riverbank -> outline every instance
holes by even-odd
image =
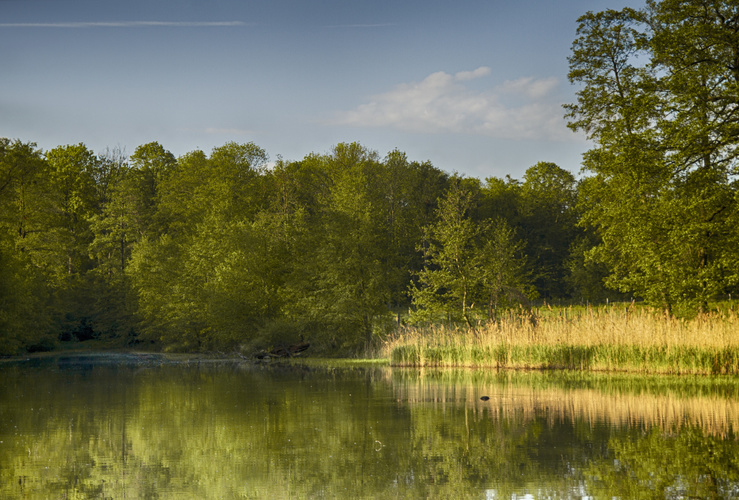
[[[14,361],[71,355],[102,356],[111,361],[140,364],[196,363],[223,362],[263,364],[296,364],[329,367],[370,366],[388,365],[398,367],[452,367],[533,370],[563,370],[583,372],[621,372],[649,374],[739,375],[739,315],[730,303],[719,312],[700,315],[690,319],[678,319],[646,308],[623,304],[598,307],[545,308],[530,314],[511,313],[496,323],[480,324],[473,328],[437,325],[404,327],[395,332],[379,346],[365,354],[365,359],[315,357],[309,356],[261,359],[240,353],[167,353],[126,348],[95,340],[80,342],[61,343],[54,351],[0,358],[0,365]]]
[[[478,325],[474,328],[434,326],[404,328],[386,342],[380,355],[389,358],[391,366],[436,367],[489,367],[501,369],[557,369],[587,371],[620,371],[641,373],[713,375],[718,374],[739,374],[739,315],[733,310],[699,315],[691,319],[679,319],[648,309],[619,305],[600,307],[569,308],[538,315],[509,314],[498,322]]]
[[[387,358],[333,358],[302,356],[276,358],[268,357],[262,358],[235,353],[162,352],[130,348],[112,347],[107,343],[98,341],[86,341],[84,342],[62,343],[56,350],[0,357],[0,367],[19,364],[32,363],[58,362],[76,364],[113,364],[147,366],[181,364],[219,364],[229,363],[242,365],[267,366],[271,365],[280,366],[298,365],[317,368],[364,368],[390,365]]]

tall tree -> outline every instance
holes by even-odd
[[[90,219],[100,207],[95,182],[98,158],[82,143],[75,145],[60,146],[47,152],[46,157],[49,168],[51,194],[54,198],[54,211],[51,215],[50,227],[46,234],[49,254],[55,256],[58,262],[57,277],[80,275],[90,268],[87,248],[93,236],[90,227]]]
[[[33,246],[28,240],[41,231],[45,221],[45,214],[52,211],[48,194],[48,175],[46,175],[47,165],[35,144],[0,138],[0,222],[5,236],[17,241],[18,251],[29,252]]]
[[[314,322],[326,324],[326,332],[331,332],[326,341],[332,345],[344,348],[354,348],[372,340],[374,318],[386,312],[389,299],[389,284],[386,280],[386,266],[389,235],[383,211],[385,201],[378,185],[381,167],[377,154],[356,143],[336,145],[331,155],[312,159],[321,165],[326,189],[319,197],[318,216],[312,229],[307,262],[303,261],[304,269],[310,273],[300,281],[305,288],[301,293],[304,312],[312,316]]]
[[[155,237],[165,230],[166,225],[159,215],[159,200],[161,195],[162,185],[176,167],[177,163],[174,155],[157,142],[152,142],[137,147],[130,159],[130,169],[126,169],[126,173],[119,186],[119,196],[124,198],[129,216],[129,226],[135,233],[135,240],[151,237]]]
[[[37,241],[44,250],[44,258],[49,279],[55,293],[55,304],[58,328],[62,339],[74,337],[83,340],[95,337],[92,321],[95,314],[94,298],[95,292],[88,273],[95,267],[89,253],[89,247],[94,238],[91,222],[92,217],[99,211],[100,201],[95,181],[99,166],[99,158],[82,143],[75,145],[59,146],[46,153],[49,181],[48,195],[51,200],[52,210],[48,212],[47,227]]]
[[[90,220],[94,238],[90,244],[88,251],[95,264],[89,275],[94,294],[94,313],[91,319],[91,326],[95,335],[125,343],[135,341],[135,317],[136,303],[135,296],[131,291],[125,271],[130,259],[134,243],[142,237],[136,228],[134,202],[138,197],[132,193],[132,171],[127,157],[121,149],[113,149],[99,155],[98,168],[94,175],[101,207]]]
[[[423,266],[423,253],[415,250],[424,237],[424,227],[430,224],[434,217],[438,199],[442,196],[448,186],[449,176],[436,168],[429,162],[420,163],[408,161],[406,154],[395,149],[386,156],[381,166],[380,184],[383,215],[386,221],[388,238],[385,261],[386,265],[386,279],[390,288],[390,307],[402,307],[406,309],[411,303],[408,286],[410,275],[419,273]]]
[[[34,144],[0,137],[0,354],[15,354],[25,349],[35,350],[52,347],[57,335],[52,328],[51,296],[47,276],[43,271],[43,253],[36,241],[47,226],[47,213],[52,209],[46,191],[47,185],[46,165],[41,152]]]
[[[157,147],[155,155],[146,155],[146,160],[166,158],[166,162],[145,179],[154,178],[155,188],[147,199],[154,201],[154,210],[145,227],[151,228],[135,246],[127,272],[138,297],[144,337],[162,341],[167,345],[194,350],[233,347],[246,338],[266,315],[264,305],[269,299],[256,284],[261,272],[254,254],[258,239],[254,234],[253,223],[255,215],[262,207],[261,176],[267,157],[264,151],[252,143],[246,144],[228,143],[213,150],[209,159],[200,151],[191,152],[175,163]]]
[[[571,128],[585,131],[596,146],[585,155],[584,168],[595,177],[587,186],[584,222],[595,228],[602,243],[591,252],[590,256],[608,265],[612,271],[606,283],[622,291],[631,292],[672,310],[673,306],[691,310],[705,309],[708,300],[738,284],[739,260],[736,147],[739,79],[736,36],[739,25],[739,6],[727,1],[650,0],[643,10],[606,11],[582,16],[570,61],[570,81],[582,84],[576,103],[568,106]]]
[[[123,273],[127,260],[130,255],[130,246],[136,238],[132,233],[130,196],[126,196],[126,181],[130,168],[127,157],[119,150],[108,151],[99,157],[98,168],[95,174],[95,181],[101,206],[99,211],[90,218],[95,239],[91,242],[89,251],[92,257],[96,259],[96,271],[106,274],[117,273]]]

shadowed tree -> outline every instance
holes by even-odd
[[[578,215],[576,211],[576,182],[572,174],[553,163],[540,162],[526,170],[520,189],[520,202],[522,237],[526,243],[526,252],[533,276],[533,283],[539,295],[545,298],[563,298],[570,295],[567,278],[568,274],[567,261],[571,247],[577,234]]]

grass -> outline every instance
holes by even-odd
[[[676,374],[739,374],[739,314],[730,309],[681,320],[646,308],[620,304],[602,307],[577,307],[539,311],[532,315],[511,313],[497,322],[480,324],[473,328],[436,326],[402,328],[383,345],[380,356],[389,358],[392,366],[443,367],[462,366],[531,369],[555,369]]]

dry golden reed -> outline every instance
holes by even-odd
[[[504,368],[561,368],[581,370],[617,370],[664,373],[739,373],[739,316],[736,312],[703,314],[691,319],[680,319],[644,308],[632,306],[591,307],[575,309],[546,310],[533,315],[511,314],[498,321],[465,328],[444,326],[404,327],[385,343],[383,354],[396,365],[431,366],[492,366]]]

